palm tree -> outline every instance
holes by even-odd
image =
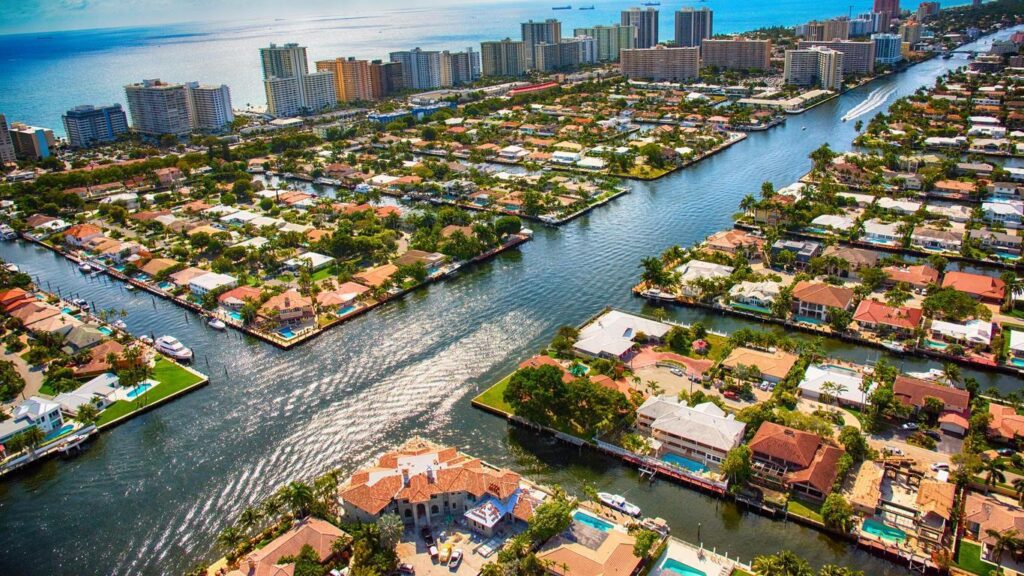
[[[991,529],[987,529],[986,534],[992,541],[990,548],[990,553],[993,560],[997,563],[999,563],[1004,552],[1013,548],[1019,543],[1018,532],[1012,529],[1002,532]]]
[[[285,501],[293,517],[297,518],[301,518],[306,516],[310,507],[314,501],[314,496],[312,488],[308,484],[301,482],[293,481],[286,486],[283,493]]]
[[[1001,460],[987,460],[982,465],[982,471],[985,475],[984,478],[986,490],[990,487],[994,487],[999,483],[1005,482],[1005,473],[1004,475],[1005,466]]]
[[[949,385],[953,386],[962,381],[962,375],[960,367],[953,363],[945,363],[942,368],[943,374]]]
[[[756,206],[757,202],[756,198],[752,194],[747,194],[740,200],[739,206],[744,212],[749,214],[752,209]]]
[[[231,553],[240,547],[246,540],[246,538],[242,531],[236,526],[229,526],[224,528],[217,537],[217,542],[225,548]]]
[[[261,508],[265,518],[271,519],[272,521],[276,521],[279,517],[283,509],[283,502],[281,497],[277,494],[276,494],[268,498],[262,503]]]
[[[1024,506],[1024,478],[1017,477],[1012,481],[1012,485],[1017,495],[1018,499],[1019,505]]]
[[[260,509],[249,506],[251,507],[246,507],[240,515],[237,523],[243,532],[247,534],[251,533],[252,529],[260,524],[264,517],[263,513]]]
[[[401,538],[405,528],[402,520],[396,513],[389,513],[381,516],[376,522],[380,535],[380,543],[383,549],[390,551],[395,549]]]

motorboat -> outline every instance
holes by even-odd
[[[211,317],[207,323],[209,327],[215,330],[222,331],[226,331],[226,324],[221,320],[219,318]]]
[[[112,326],[117,329],[123,331],[128,331],[128,326],[123,320],[119,319],[113,322],[112,321]]]
[[[4,224],[0,226],[0,237],[4,240],[12,240],[17,238],[17,233],[10,225]]]
[[[606,506],[633,517],[640,517],[641,511],[639,507],[627,501],[621,495],[599,492],[597,494],[599,501]]]
[[[89,303],[85,299],[81,298],[75,298],[69,301],[71,304],[80,309],[85,310],[89,309]]]
[[[85,273],[89,273],[93,271],[93,267],[87,262],[84,261],[79,264],[78,268],[81,272]]]
[[[906,347],[898,342],[890,341],[882,341],[881,344],[887,349],[896,352],[906,352]]]
[[[148,345],[152,346],[154,343],[153,339],[149,336],[148,335],[144,335],[139,337],[139,341],[147,345]]]
[[[154,344],[155,349],[159,352],[175,360],[182,361],[189,361],[193,358],[193,354],[192,350],[186,347],[173,336],[165,335],[157,339]]]
[[[127,284],[126,286],[126,290],[129,291],[133,291],[136,289],[134,285],[130,284]]]

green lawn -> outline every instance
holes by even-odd
[[[200,382],[202,379],[178,365],[161,357],[158,357],[153,372],[152,378],[161,383],[132,401],[116,401],[101,413],[97,426],[101,426],[132,412],[146,405],[155,402]]]
[[[723,359],[725,350],[728,342],[727,338],[713,334],[707,334],[704,339],[711,345],[710,352],[706,357],[697,354],[691,350],[688,356],[695,359],[704,359],[704,358],[718,362]]]
[[[327,278],[331,278],[337,275],[337,271],[336,267],[332,265],[333,266],[327,266],[317,271],[312,275],[312,279],[314,282],[318,282]]]
[[[977,543],[966,541],[962,541],[956,562],[956,566],[966,571],[983,576],[987,576],[992,571],[997,569],[997,566],[981,559],[981,546]]]
[[[503,400],[503,393],[509,382],[512,375],[510,374],[496,383],[474,399],[476,401],[487,406],[509,413],[513,412],[512,407]]]
[[[795,498],[791,498],[787,504],[787,510],[790,514],[794,514],[820,522],[824,522],[820,513],[820,505],[799,500]]]

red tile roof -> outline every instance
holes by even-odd
[[[989,412],[992,418],[989,424],[989,433],[1003,439],[1010,440],[1020,437],[1024,437],[1024,416],[1018,415],[1016,411],[1012,406],[1008,406],[991,403],[989,405]]]
[[[938,271],[926,265],[917,265],[904,267],[896,266],[891,266],[883,268],[883,272],[887,274],[891,282],[898,283],[905,283],[917,287],[924,287],[930,284],[938,283],[939,277]]]
[[[804,281],[800,281],[795,285],[792,295],[795,300],[816,304],[828,307],[844,309],[848,307],[854,298],[854,290],[835,286],[827,284]]]
[[[941,287],[948,287],[977,296],[983,299],[1002,301],[1005,295],[1005,284],[1001,279],[989,276],[955,271],[945,273]]]
[[[789,484],[804,484],[812,487],[822,494],[828,494],[831,490],[837,474],[837,464],[844,451],[834,446],[828,445],[822,445],[816,452],[812,461],[806,468],[792,472],[786,478]]]
[[[820,437],[812,433],[798,430],[770,422],[764,422],[749,443],[751,450],[757,455],[789,463],[801,468],[807,468],[813,461],[821,441]]]
[[[920,308],[904,307],[892,307],[874,300],[864,300],[858,306],[854,314],[854,320],[860,323],[888,326],[910,330],[917,328],[921,323],[923,312]]]
[[[960,413],[964,412],[969,408],[970,395],[967,391],[904,375],[899,375],[893,383],[893,391],[897,399],[906,405],[920,408],[925,405],[925,398],[933,397],[942,401],[948,410]]]

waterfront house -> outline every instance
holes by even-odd
[[[768,313],[773,303],[781,292],[781,286],[778,282],[768,281],[757,282],[743,281],[733,286],[728,293],[731,304],[742,309],[746,307],[753,307],[757,312]]]
[[[998,202],[984,202],[981,208],[983,217],[986,222],[991,225],[1004,228],[1015,229],[1020,228],[1024,217],[1024,201],[1018,200],[1006,200]]]
[[[763,239],[743,230],[733,229],[721,231],[709,236],[705,241],[705,248],[731,255],[742,253],[751,261],[760,260],[763,243]]]
[[[61,314],[61,311],[55,307],[41,302],[30,302],[20,306],[9,312],[10,316],[19,320],[23,326],[29,326],[44,319]]]
[[[701,280],[712,281],[719,279],[726,279],[730,277],[734,269],[733,267],[699,260],[691,260],[676,268],[675,271],[678,275],[682,294],[687,297],[699,299],[702,295],[702,291],[697,284]]]
[[[930,286],[938,283],[939,277],[939,272],[927,265],[911,265],[907,266],[893,265],[882,268],[887,277],[884,285],[891,287],[896,284],[903,283],[908,285],[918,291],[922,291]]]
[[[982,547],[981,557],[986,560],[996,563],[994,551],[997,538],[991,534],[1005,534],[1011,532],[1024,533],[1024,510],[1018,505],[992,495],[985,495],[972,491],[967,493],[965,500],[963,514],[963,521],[967,537],[980,543]],[[1003,558],[1008,560],[1011,555],[1003,553]]]
[[[4,290],[0,290],[0,307],[5,313],[9,313],[13,310],[23,305],[37,301],[30,293],[20,288],[12,288]]]
[[[231,275],[212,272],[194,277],[190,280],[188,286],[192,295],[201,298],[208,293],[220,290],[234,288],[237,284],[237,279]]]
[[[986,229],[973,229],[969,231],[969,238],[978,245],[981,249],[1003,255],[1018,257],[1021,255],[1024,244],[1024,239],[1018,236]]]
[[[972,207],[960,204],[940,203],[935,203],[926,205],[926,210],[929,214],[945,218],[952,222],[961,223],[966,223],[971,220],[973,213]]]
[[[346,306],[353,305],[358,298],[370,290],[369,288],[354,282],[345,282],[336,288],[322,291],[316,295],[316,299],[319,305],[323,308],[328,308],[335,307],[342,309]]]
[[[842,406],[850,406],[860,409],[866,405],[868,397],[874,388],[874,384],[863,390],[863,376],[858,370],[833,364],[812,364],[807,369],[803,378],[798,386],[800,396],[811,400],[829,403],[835,403]]]
[[[44,434],[48,434],[62,427],[63,421],[59,404],[36,396],[32,396],[18,404],[14,409],[9,419],[0,423],[0,443],[4,443],[14,436],[33,427],[39,428]]]
[[[774,488],[788,488],[819,501],[830,493],[837,474],[837,464],[844,450],[823,442],[818,435],[769,422],[763,422],[749,444],[753,456],[755,480],[762,482]]]
[[[353,275],[352,279],[356,282],[369,287],[374,288],[382,286],[389,281],[394,274],[398,271],[398,267],[393,264],[385,264],[380,266],[364,270]]]
[[[564,532],[550,539],[537,551],[536,556],[544,564],[546,572],[554,576],[629,576],[638,574],[643,567],[644,560],[634,555],[635,538],[629,534],[625,528],[602,519],[595,520],[603,527],[594,527],[593,522],[583,522],[574,515],[569,528]],[[586,512],[578,513],[590,517]],[[611,524],[605,529],[604,524]]]
[[[336,260],[332,257],[311,251],[308,251],[285,261],[283,265],[286,270],[295,271],[299,271],[307,268],[314,273],[332,264]]]
[[[198,277],[209,273],[210,271],[195,267],[188,267],[169,275],[168,279],[176,286],[180,288],[184,288],[188,286],[192,280]]]
[[[501,511],[500,518],[502,523],[512,524],[516,521],[529,521],[533,507],[529,501],[540,499],[514,471],[492,467],[479,460],[460,453],[453,447],[442,446],[420,438],[412,438],[401,446],[380,456],[373,465],[356,471],[339,489],[339,501],[345,522],[372,522],[385,513],[395,513],[407,524],[415,526],[445,525],[452,517],[463,518],[472,511],[489,504]],[[485,509],[479,516],[487,516]]]
[[[866,268],[872,268],[876,266],[880,260],[880,256],[878,252],[862,248],[842,246],[830,246],[824,251],[823,256],[836,258],[847,263],[847,267],[833,267],[827,271],[829,274],[837,276],[841,278],[858,278],[858,272]]]
[[[59,332],[66,327],[81,325],[82,322],[70,314],[59,313],[59,314],[47,317],[41,320],[25,325],[25,328],[34,334]]]
[[[792,311],[798,320],[808,320],[819,323],[828,321],[828,313],[830,309],[850,310],[855,295],[852,289],[834,286],[829,284],[805,281],[799,281],[794,287],[792,293]]]
[[[736,420],[733,414],[728,414],[710,401],[692,406],[674,396],[651,396],[637,410],[636,429],[653,439],[657,455],[662,456],[667,453],[675,454],[705,467],[718,467],[731,449],[739,445],[744,436],[745,424]]]
[[[139,269],[139,271],[151,278],[155,278],[163,272],[180,265],[179,262],[172,259],[164,258],[153,258],[144,263]]]
[[[723,367],[734,372],[739,366],[751,367],[757,369],[760,379],[775,383],[781,382],[789,373],[798,360],[798,356],[794,354],[778,349],[771,351],[767,351],[741,347],[735,347],[721,363]]]
[[[981,301],[1000,305],[1005,297],[1006,284],[1001,279],[986,275],[955,271],[945,273],[942,283],[942,288],[952,288],[969,294]]]
[[[119,379],[116,374],[108,372],[99,375],[93,378],[73,391],[60,394],[54,398],[54,402],[60,405],[61,410],[66,414],[74,416],[83,405],[91,404],[102,410],[114,403],[117,399],[117,394],[119,386]]]
[[[813,219],[810,224],[816,229],[811,231],[817,231],[817,229],[836,232],[846,232],[852,229],[855,224],[855,219],[848,215],[823,214]]]
[[[954,200],[968,200],[977,189],[974,183],[948,179],[935,182],[934,187],[931,192],[931,195]]]
[[[921,324],[923,313],[922,309],[906,306],[892,307],[872,299],[866,299],[861,301],[854,313],[853,319],[861,329],[876,333],[880,335],[890,335],[901,338],[910,337]]]
[[[294,523],[288,530],[264,546],[248,554],[239,561],[239,568],[228,572],[226,576],[289,576],[293,574],[296,566],[294,562],[282,562],[282,559],[296,558],[305,547],[311,547],[322,564],[334,557],[335,553],[334,543],[340,539],[347,542],[351,540],[350,536],[339,528],[328,522],[318,518],[308,517]]]
[[[969,176],[990,177],[994,169],[993,165],[988,163],[968,162],[961,162],[955,164],[954,172],[960,175]]]
[[[236,311],[240,310],[247,300],[258,303],[262,293],[261,289],[252,286],[243,285],[231,289],[219,295],[218,300],[219,305],[229,310]]]
[[[940,401],[944,405],[939,417],[939,427],[958,436],[964,435],[967,431],[969,425],[968,421],[970,414],[970,394],[965,390],[905,375],[898,375],[894,382],[893,391],[896,399],[906,406],[911,408],[915,415],[927,406],[927,398],[933,398]]]
[[[799,265],[806,265],[813,258],[821,254],[822,250],[822,246],[820,243],[807,240],[781,239],[775,242],[771,247],[771,255],[774,262],[780,253],[785,252],[789,252],[793,254],[795,262]]]
[[[949,230],[945,230],[934,228],[927,226],[918,226],[913,229],[910,238],[910,242],[911,246],[930,251],[959,252],[962,244],[963,233]]]
[[[416,249],[407,251],[393,261],[396,266],[407,266],[421,264],[427,269],[428,274],[435,274],[446,261],[448,257],[442,253],[432,252],[428,252]]]
[[[891,198],[886,196],[879,199],[875,204],[879,209],[902,215],[910,215],[916,213],[922,207],[922,203],[914,201],[908,200]]]
[[[1024,437],[1024,415],[1019,415],[1013,406],[998,404],[994,402],[990,402],[988,411],[991,418],[989,423],[987,432],[989,436],[998,440],[1008,443],[1016,442],[1020,438]]]
[[[987,188],[988,192],[994,196],[1000,198],[1016,198],[1021,196],[1021,189],[1020,185],[1014,182],[991,182]]]
[[[946,535],[953,517],[953,510],[957,486],[950,482],[928,479],[921,479],[915,499],[916,509],[915,527],[918,538],[918,546],[928,553],[946,547]]]
[[[672,328],[668,324],[621,312],[616,310],[612,310],[605,313],[580,330],[579,337],[572,347],[576,353],[586,357],[599,357],[622,360],[628,357],[635,344],[645,341],[658,341]]]
[[[312,304],[312,300],[292,288],[282,293],[271,297],[259,308],[258,317],[265,322],[271,321],[283,326],[295,326],[309,323],[316,319]]]
[[[92,224],[85,223],[72,226],[63,233],[65,242],[70,246],[76,248],[81,248],[93,239],[103,236],[103,232],[101,228]]]
[[[972,319],[962,324],[938,320],[933,320],[930,329],[930,335],[933,341],[960,344],[966,347],[984,350],[989,348],[993,334],[993,323],[977,319]]]
[[[87,324],[69,322],[63,327],[55,331],[63,336],[63,344],[62,351],[72,355],[84,350],[90,349],[100,344],[106,339],[106,335],[94,326]]]
[[[864,222],[863,227],[863,235],[862,239],[867,242],[884,245],[897,246],[902,244],[903,236],[898,223],[886,223],[876,219],[872,219]]]

